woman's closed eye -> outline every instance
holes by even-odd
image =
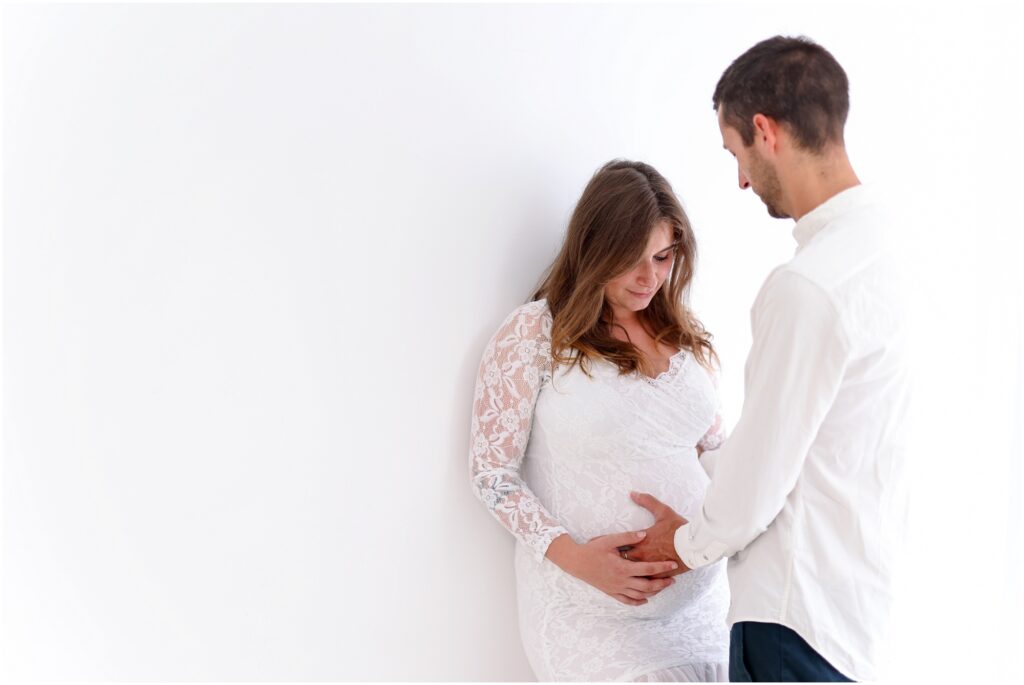
[[[661,263],[669,260],[673,258],[675,250],[673,249],[669,251],[655,256],[654,259],[657,262]]]

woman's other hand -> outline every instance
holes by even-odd
[[[628,532],[597,537],[584,544],[577,543],[567,534],[559,535],[548,547],[546,556],[566,572],[593,586],[625,604],[636,606],[647,604],[647,599],[674,583],[673,578],[653,579],[649,577],[678,569],[678,565],[672,561],[649,562],[631,561],[623,557],[619,549],[637,544],[647,535],[643,532]]]

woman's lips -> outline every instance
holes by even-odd
[[[633,291],[631,290],[627,290],[636,297],[643,298],[650,297],[655,291],[645,292],[647,293]]]

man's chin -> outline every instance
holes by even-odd
[[[772,205],[766,203],[766,207],[768,212],[771,217],[779,219],[785,219],[792,218],[787,214],[779,210]]]

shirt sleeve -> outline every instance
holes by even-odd
[[[480,366],[475,390],[471,426],[470,473],[474,491],[495,517],[541,560],[551,542],[566,531],[545,508],[523,480],[520,473],[531,429],[534,409],[542,384],[549,376],[551,367],[550,332],[551,318],[545,307],[531,303],[516,310],[502,325],[487,345]]]
[[[798,273],[782,269],[771,274],[752,309],[752,345],[745,369],[745,397],[742,413],[729,438],[718,451],[713,475],[699,513],[675,532],[675,547],[681,559],[693,569],[739,552],[766,530],[781,510],[786,499],[795,486],[808,451],[839,390],[848,355],[849,344],[834,305],[821,288]]]

